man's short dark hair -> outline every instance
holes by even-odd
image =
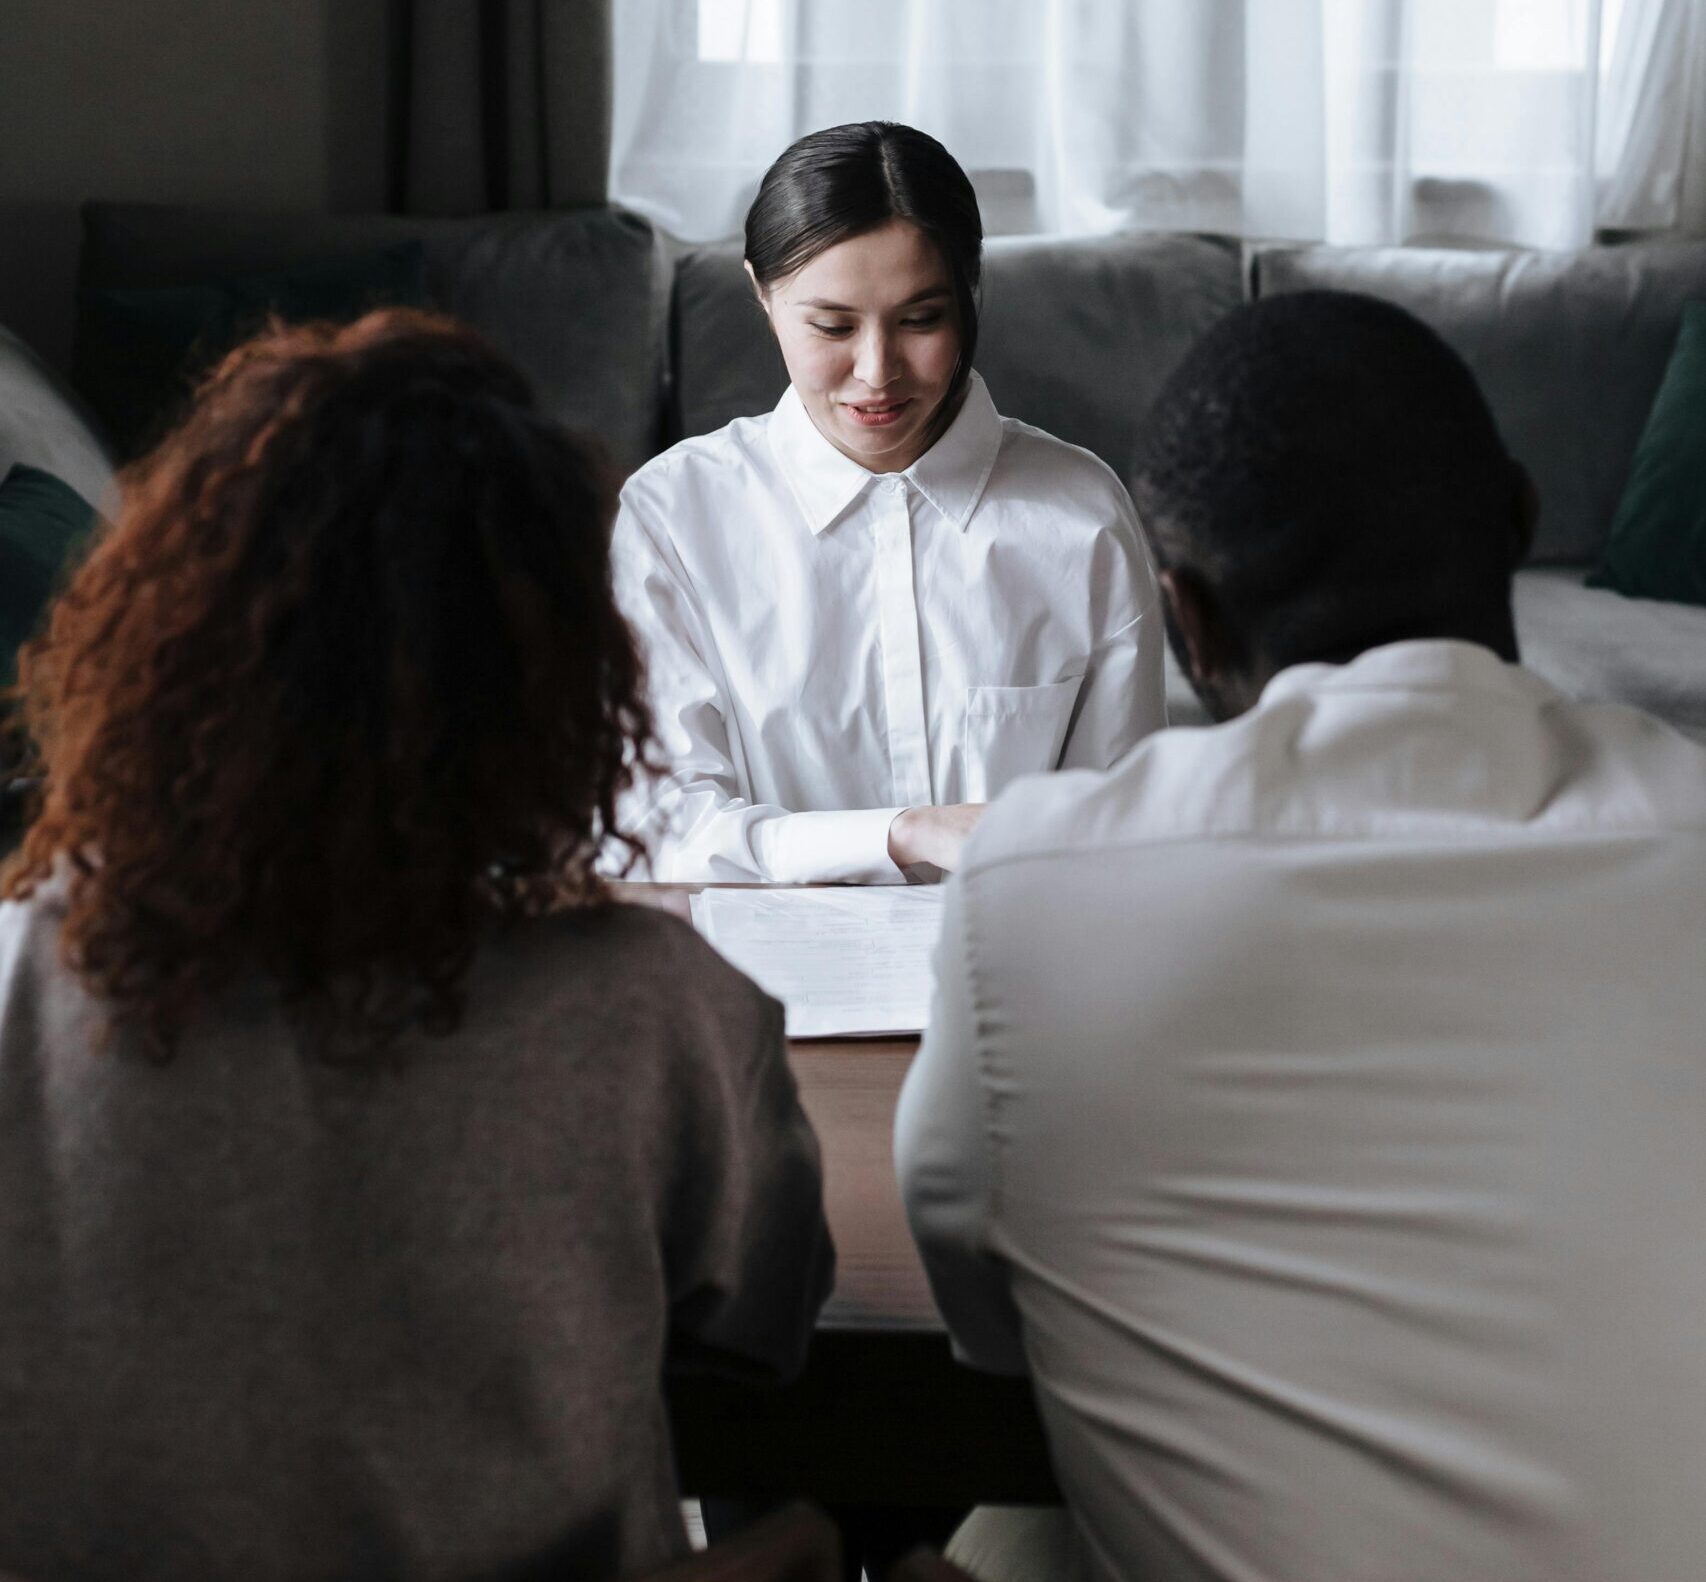
[[[1508,604],[1522,481],[1468,366],[1437,334],[1400,308],[1360,294],[1321,291],[1271,297],[1233,311],[1200,340],[1165,385],[1149,416],[1132,481],[1134,496],[1162,567],[1188,566],[1210,586],[1226,619],[1276,663],[1349,656],[1378,642],[1414,636],[1456,635]]]

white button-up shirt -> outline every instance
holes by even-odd
[[[947,898],[934,1019],[900,1101],[896,1143],[909,1212],[944,1317],[972,1360],[1032,1375],[1061,1483],[1097,1579],[1394,1582],[1423,1578],[1683,1581],[1701,1576],[1706,1535],[1706,750],[1632,708],[1571,703],[1533,675],[1466,643],[1413,641],[1277,676],[1254,711],[1221,727],[1160,732],[1108,774],[1037,778],[1011,789],[976,830]]]
[[[891,819],[908,806],[988,800],[1016,775],[1059,767],[1108,765],[1163,720],[1162,631],[1154,579],[1128,495],[1111,471],[1091,454],[998,414],[975,374],[953,424],[905,473],[871,474],[821,437],[792,388],[772,413],[682,442],[638,471],[625,486],[613,542],[620,598],[645,647],[661,741],[674,773],[657,798],[651,833],[657,877],[681,880],[901,882],[886,846]]]

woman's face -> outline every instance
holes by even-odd
[[[960,354],[960,329],[950,273],[936,245],[911,223],[897,219],[830,247],[759,295],[777,338],[791,380],[819,432],[847,456],[873,472],[897,472],[909,466],[927,449],[932,418],[946,395]]]

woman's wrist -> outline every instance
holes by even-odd
[[[890,824],[888,842],[889,857],[902,869],[921,864],[928,864],[949,872],[959,866],[963,844],[982,816],[984,804],[963,803],[943,806],[923,805],[902,810]]]
[[[916,838],[921,809],[907,808],[898,813],[891,822],[888,833],[888,855],[897,867],[903,870],[921,860],[911,844]]]

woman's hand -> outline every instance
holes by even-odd
[[[965,803],[945,806],[922,806],[905,809],[894,818],[888,832],[888,852],[895,864],[902,869],[918,864],[928,864],[950,872],[959,866],[963,846],[985,810],[985,803]]]

